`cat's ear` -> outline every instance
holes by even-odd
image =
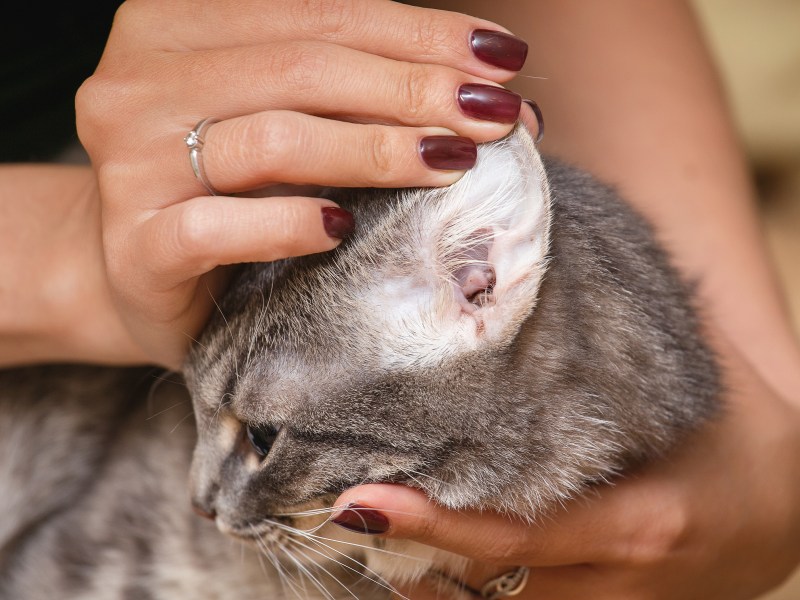
[[[550,193],[542,160],[527,129],[518,124],[511,134],[499,141],[480,145],[476,165],[460,180],[446,189],[413,191],[401,210],[396,212],[392,236],[388,255],[379,259],[384,276],[372,283],[368,292],[359,296],[365,324],[374,326],[375,354],[389,367],[436,365],[448,356],[510,343],[535,306],[547,263],[550,227]],[[395,243],[398,236],[403,244]]]
[[[550,193],[542,160],[527,129],[519,124],[512,133],[501,141],[481,145],[476,166],[425,211],[421,257],[425,271],[436,274],[434,319],[445,329],[455,326],[476,343],[510,341],[523,321],[534,308],[547,263],[550,223]]]

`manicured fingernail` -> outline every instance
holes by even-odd
[[[424,163],[432,169],[447,170],[467,170],[474,166],[477,156],[477,147],[474,141],[470,138],[458,136],[428,136],[421,139],[419,143],[419,154]]]
[[[500,87],[483,84],[464,84],[458,88],[458,102],[460,110],[468,117],[502,123],[514,123],[518,117],[522,99],[520,95]]]
[[[350,504],[344,508],[341,512],[332,518],[332,522],[344,528],[358,533],[369,534],[382,534],[389,530],[389,521],[386,516],[374,509],[369,508],[356,504]]]
[[[473,31],[470,37],[470,45],[475,56],[480,60],[493,66],[513,71],[519,71],[525,63],[528,51],[528,44],[521,39],[507,33],[489,30],[479,29]]]
[[[538,130],[536,140],[535,138],[534,143],[538,144],[542,140],[544,135],[545,127],[542,111],[536,102],[532,100],[526,99],[522,101],[531,107],[537,119]]]
[[[339,239],[343,239],[352,234],[355,228],[355,222],[351,213],[339,207],[331,206],[326,206],[321,209],[324,229],[329,237]]]

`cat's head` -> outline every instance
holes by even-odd
[[[509,481],[509,458],[497,449],[514,446],[526,432],[515,426],[521,411],[528,410],[504,383],[511,348],[521,325],[535,309],[537,293],[546,268],[550,225],[550,196],[542,162],[527,131],[520,125],[508,138],[479,147],[477,166],[447,189],[340,191],[335,199],[354,213],[358,231],[333,252],[245,268],[191,354],[185,371],[195,406],[199,436],[192,471],[194,501],[203,511],[216,514],[220,528],[244,538],[263,531],[265,520],[296,526],[300,521],[288,513],[329,504],[345,488],[366,482],[401,482],[421,488],[438,501],[453,507],[486,506]]]

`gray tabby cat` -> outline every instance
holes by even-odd
[[[0,515],[0,598],[266,598],[295,596],[379,598],[387,594],[386,580],[415,579],[432,568],[458,572],[465,564],[461,558],[412,543],[357,535],[330,524],[332,501],[347,487],[367,482],[398,482],[423,489],[433,500],[453,508],[480,507],[508,512],[529,520],[630,467],[663,455],[716,413],[720,386],[716,359],[701,338],[689,288],[676,275],[647,225],[609,189],[584,173],[552,161],[542,161],[527,131],[520,125],[506,139],[480,147],[477,167],[448,189],[339,191],[336,200],[353,212],[360,230],[332,253],[244,267],[186,363],[185,378],[194,408],[179,381],[154,384],[154,371],[56,366],[9,371],[0,378]]]

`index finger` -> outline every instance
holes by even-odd
[[[334,43],[397,60],[445,65],[499,82],[510,80],[522,66],[527,55],[527,44],[503,27],[489,21],[454,12],[410,6],[386,0],[319,0],[308,2],[277,0],[267,3],[262,0],[226,0],[200,4],[189,1],[164,3],[157,0],[129,1],[118,10],[111,36],[127,35],[159,49],[176,51],[199,50],[290,40],[316,40]],[[165,36],[163,24],[166,20],[174,25]]]

